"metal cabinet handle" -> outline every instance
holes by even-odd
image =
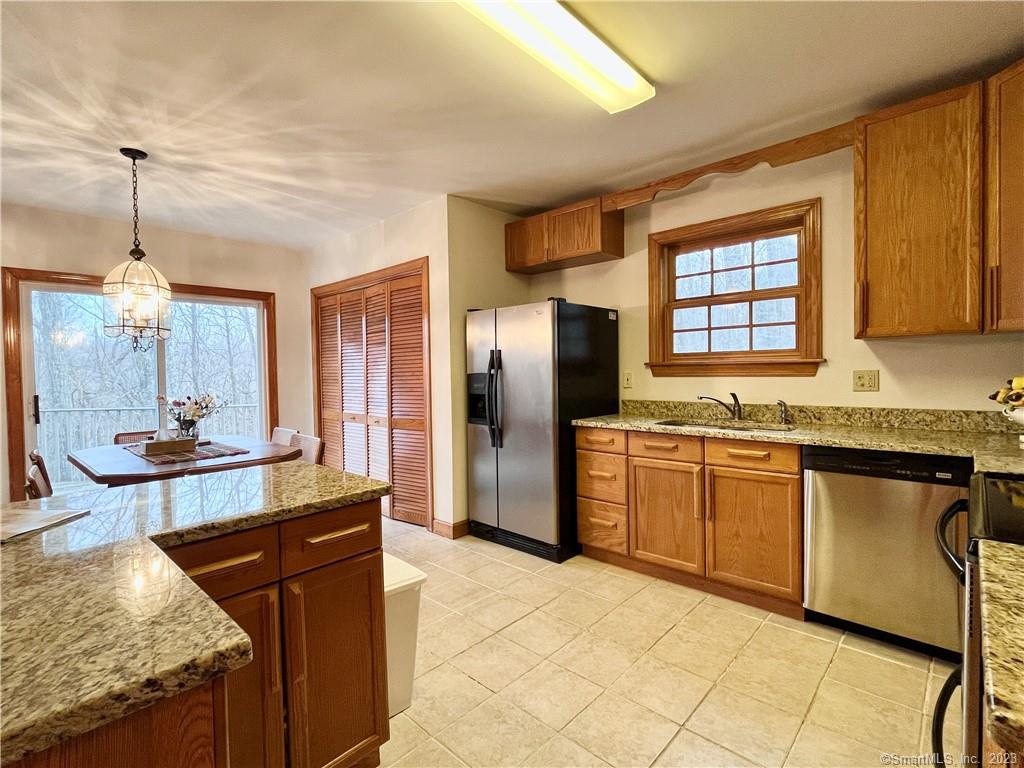
[[[727,448],[727,454],[731,456],[748,458],[765,459],[770,459],[770,451],[758,450],[739,449]]]
[[[588,443],[607,445],[611,445],[615,443],[614,438],[599,438],[591,436],[585,436],[584,440]]]
[[[370,523],[364,523],[355,526],[305,538],[305,543],[312,545],[317,545],[335,541],[369,531]]]
[[[646,448],[654,450],[658,450],[677,451],[679,446],[678,443],[655,441],[644,441],[643,445]]]
[[[605,520],[591,516],[588,516],[588,521],[592,524],[596,526],[605,528],[610,529],[617,529],[618,526],[617,523]]]
[[[612,473],[590,470],[588,470],[587,473],[588,477],[596,479],[602,479],[612,481],[616,480],[616,475]]]
[[[264,550],[260,550],[190,568],[185,571],[186,575],[193,579],[214,575],[220,575],[258,565],[264,561]]]

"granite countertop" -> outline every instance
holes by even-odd
[[[694,426],[679,427],[658,424],[664,418],[656,418],[616,414],[573,420],[574,426],[759,441],[907,452],[955,456],[974,457],[975,471],[985,471],[1024,474],[1024,455],[1017,434],[986,432],[946,431],[929,429],[880,428],[859,426],[816,424],[797,424],[791,431],[775,431],[758,428],[739,430]]]
[[[1024,546],[989,540],[980,540],[979,547],[981,598],[982,648],[984,671],[984,690],[989,706],[986,723],[989,733],[1002,748],[1017,753],[1024,753],[1024,599]]]
[[[2,650],[0,753],[5,764],[138,710],[159,699],[193,688],[252,660],[250,638],[160,550],[167,547],[381,497],[390,491],[389,484],[299,461],[295,461],[110,489],[97,488],[71,495],[11,505],[19,509],[90,509],[90,514],[65,525],[4,543],[0,552],[0,643]]]

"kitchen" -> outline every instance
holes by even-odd
[[[1019,4],[886,5],[875,17],[853,4],[693,5],[572,4],[571,9],[647,72],[658,93],[613,117],[593,104],[457,4],[316,4],[284,20],[273,2],[243,18],[221,4],[189,4],[180,16],[150,4],[96,4],[67,11],[80,42],[68,47],[54,4],[4,5],[5,181],[3,224],[7,460],[2,486],[19,499],[37,447],[55,481],[53,496],[10,509],[86,510],[88,515],[5,543],[0,553],[4,599],[3,764],[319,765],[871,765],[943,752],[1015,756],[1021,750],[1018,555],[1013,511],[1022,467],[1015,377],[1024,373],[1020,102],[1023,35]],[[391,58],[394,72],[434,74],[439,104],[494,103],[487,84],[527,71],[537,90],[516,95],[551,123],[464,110],[509,156],[470,159],[470,122],[452,128],[468,149],[440,142],[430,163],[409,155],[403,181],[361,165],[312,129],[310,155],[278,177],[300,139],[270,124],[305,125],[296,101],[275,101],[269,69],[228,98],[206,61],[245,65],[276,28],[308,52],[307,59],[274,58],[282,71],[299,72],[322,125],[347,123],[328,93],[363,96],[329,75],[339,49],[317,36],[325,28],[347,37],[346,56]],[[157,429],[152,402],[59,401],[59,380],[89,370],[71,342],[93,331],[69,297],[97,289],[129,242],[124,144],[147,149],[137,168],[145,262],[167,273],[174,309],[169,338],[138,354],[118,339],[119,368],[168,397],[210,391],[231,401],[199,433],[245,453],[174,465],[156,481],[124,483],[94,463],[116,433]],[[665,119],[713,107],[712,93],[680,93],[680,63],[665,47],[677,27],[740,47],[758,28],[811,49],[754,65],[709,65],[702,77],[748,111],[668,134]],[[177,96],[118,94],[109,69],[70,66],[87,48],[176,75]],[[416,25],[492,65],[470,80],[423,53]],[[112,114],[136,127],[84,135],[69,128],[88,90],[103,91]],[[204,370],[180,338],[220,361],[219,325],[252,331],[252,350]],[[179,124],[174,142],[159,138],[159,111],[131,117],[140,102],[180,112],[186,102],[228,105]],[[272,438],[281,425],[320,442],[307,463]],[[888,42],[907,50],[907,62],[857,60],[855,46]],[[178,52],[143,45],[169,33],[210,54],[184,65]],[[203,131],[221,130],[235,116],[229,142],[198,153]],[[835,47],[836,73],[814,73],[813,56]],[[803,78],[801,86],[763,97],[770,78]],[[358,28],[386,30],[379,52],[359,41]],[[419,593],[403,630],[391,605]],[[68,129],[37,142],[31,127],[45,122]],[[93,179],[65,197],[69,169]],[[395,79],[389,109],[414,96]],[[353,173],[351,185],[335,183],[333,162]],[[236,22],[226,50],[215,31]],[[134,423],[109,422],[131,405]]]

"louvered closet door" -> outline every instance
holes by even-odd
[[[342,406],[343,466],[345,471],[363,475],[367,474],[366,393],[365,339],[364,326],[364,297],[362,289],[340,293],[341,382]]]
[[[366,341],[366,402],[368,458],[368,473],[371,478],[390,481],[390,446],[388,360],[388,286],[386,282],[364,290]],[[382,498],[382,513],[390,515],[390,498]]]
[[[320,435],[324,442],[324,464],[338,469],[343,469],[341,433],[341,381],[338,300],[337,295],[322,297],[318,303],[318,366],[319,388]]]
[[[421,275],[392,280],[389,285],[391,438],[392,514],[394,518],[422,525],[428,524],[430,504],[428,447],[426,437],[426,421],[427,415],[426,392],[425,340],[424,333],[426,308]]]

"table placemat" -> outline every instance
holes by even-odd
[[[245,454],[250,452],[246,449],[219,443],[211,443],[199,446],[195,450],[156,455],[145,455],[140,443],[123,446],[135,455],[155,465],[161,465],[186,462]]]

